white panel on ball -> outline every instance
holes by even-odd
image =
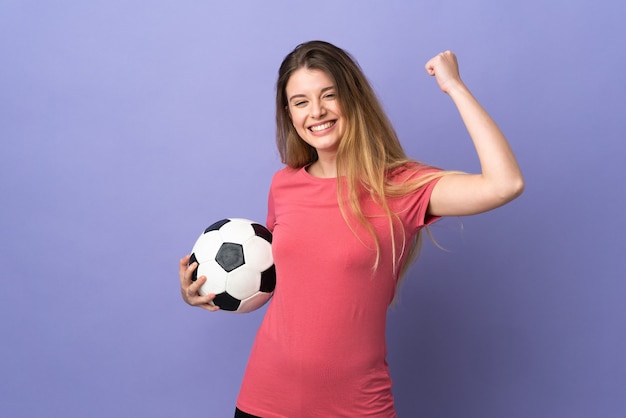
[[[243,243],[243,245],[246,264],[253,266],[261,271],[268,269],[273,263],[273,258],[271,244],[261,237],[255,236]]]

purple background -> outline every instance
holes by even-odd
[[[247,356],[263,311],[243,316],[191,309],[179,295],[177,264],[206,225],[228,215],[265,220],[267,191],[272,173],[281,166],[274,145],[273,101],[275,77],[280,61],[298,42],[322,38],[351,51],[368,74],[411,156],[448,169],[477,170],[477,160],[454,106],[422,69],[425,62],[440,50],[453,49],[458,55],[464,80],[503,128],[518,156],[528,184],[523,196],[505,208],[480,216],[440,221],[432,230],[445,252],[426,242],[422,258],[407,277],[399,305],[389,312],[389,356],[400,417],[626,417],[626,266],[624,169],[626,118],[624,2],[616,1],[335,1],[297,2],[279,1],[63,1],[3,0],[0,5],[0,188],[1,195],[0,366],[0,415],[4,417],[231,417]]]

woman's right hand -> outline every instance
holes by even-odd
[[[189,265],[190,255],[187,255],[180,260],[179,274],[181,289],[181,294],[184,301],[190,305],[202,308],[211,311],[219,310],[218,306],[211,304],[216,294],[209,294],[204,296],[200,295],[199,290],[202,285],[208,279],[204,276],[198,277],[196,281],[192,281],[192,276],[193,272],[197,267],[199,263],[195,262]]]

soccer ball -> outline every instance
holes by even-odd
[[[232,218],[220,220],[211,225],[202,233],[193,246],[189,263],[197,262],[198,266],[193,273],[192,280],[196,281],[199,276],[206,276],[207,280],[199,290],[200,295],[215,294],[214,304],[223,310],[241,313],[246,313],[258,309],[268,301],[272,295],[276,284],[276,278],[271,246],[272,238],[271,232],[260,224],[246,219]]]

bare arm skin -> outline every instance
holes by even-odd
[[[505,137],[497,125],[464,84],[460,77],[456,56],[449,50],[429,60],[425,67],[427,72],[436,79],[442,91],[450,96],[457,108],[473,142],[480,161],[481,174],[451,174],[440,179],[432,193],[428,210],[430,215],[445,216],[460,216],[478,214],[501,206],[516,198],[523,192],[524,182],[522,174],[515,157]]]

